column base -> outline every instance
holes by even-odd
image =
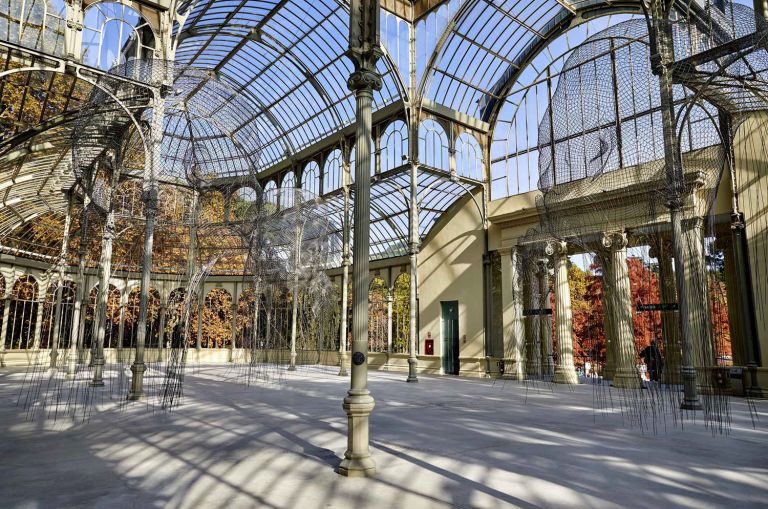
[[[633,370],[628,370],[618,369],[612,379],[612,384],[614,388],[629,389],[641,389],[643,385],[639,375]]]
[[[126,399],[130,401],[136,401],[144,399],[145,395],[143,391],[143,377],[146,367],[144,363],[135,363],[130,367],[132,374],[131,387],[127,396]]]
[[[574,367],[562,367],[558,366],[555,370],[553,381],[554,383],[563,384],[578,385],[579,383],[578,376],[576,372]]]
[[[680,406],[681,409],[686,410],[702,410],[703,407],[702,407],[701,403],[697,400],[694,400],[690,401],[683,401]]]
[[[348,458],[343,459],[337,470],[337,474],[347,477],[373,477],[376,473],[376,469],[375,464],[370,456],[368,458],[346,459]]]
[[[348,477],[369,477],[375,475],[376,471],[375,463],[371,455],[369,445],[369,417],[375,405],[374,399],[367,390],[360,391],[350,390],[348,396],[344,399],[343,408],[348,417],[348,446],[343,459],[338,468],[337,472],[341,475]]]
[[[89,386],[94,387],[104,387],[103,376],[103,369],[105,362],[103,358],[100,357],[93,360],[92,365],[94,372],[93,378],[89,385]]]
[[[418,362],[417,358],[408,357],[409,373],[406,382],[411,383],[418,383],[418,377],[416,371],[417,366]]]

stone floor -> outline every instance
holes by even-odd
[[[186,377],[184,404],[169,414],[142,403],[119,406],[105,397],[86,423],[40,418],[30,422],[16,402],[23,373],[6,369],[0,374],[0,508],[147,508],[320,507],[393,508],[443,507],[589,507],[612,508],[641,507],[766,507],[768,496],[768,402],[756,403],[756,428],[744,400],[732,399],[730,435],[713,434],[701,421],[676,424],[670,415],[656,430],[629,425],[632,413],[619,410],[619,394],[607,394],[587,385],[575,387],[524,386],[514,382],[424,377],[419,384],[405,384],[403,374],[370,373],[370,387],[377,402],[371,421],[372,448],[379,474],[373,479],[347,479],[333,473],[345,448],[346,419],[340,406],[348,381],[328,371],[304,369],[276,383],[245,387],[226,367],[208,367]],[[603,405],[609,395],[616,410],[596,412],[594,407]]]

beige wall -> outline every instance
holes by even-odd
[[[737,187],[739,193],[740,209],[744,214],[746,222],[746,236],[748,240],[750,265],[758,335],[760,342],[763,366],[768,365],[768,163],[768,156],[766,142],[768,135],[768,114],[760,113],[752,116],[739,127],[734,140],[735,164]]]
[[[469,369],[463,357],[484,357],[483,296],[483,267],[482,260],[484,247],[483,230],[478,210],[473,200],[468,195],[452,207],[433,228],[432,232],[421,248],[418,266],[420,310],[420,352],[424,352],[425,340],[429,332],[435,343],[435,356],[442,356],[441,301],[459,301],[459,326],[461,370]],[[479,192],[476,197],[481,203],[482,197]]]

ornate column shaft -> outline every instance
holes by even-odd
[[[347,353],[348,327],[347,321],[348,317],[348,304],[349,270],[350,262],[349,245],[350,241],[349,226],[349,191],[347,186],[344,191],[344,206],[342,252],[342,277],[341,300],[341,307],[339,349],[339,376],[347,376],[347,370],[346,366],[348,357]]]
[[[234,362],[235,360],[236,343],[238,334],[237,326],[238,326],[237,320],[238,314],[238,300],[237,281],[234,284],[233,298],[231,306],[231,325],[232,329],[231,338],[229,362]]]
[[[603,380],[613,380],[616,366],[615,357],[616,344],[617,344],[615,327],[613,318],[614,316],[613,305],[614,303],[612,299],[607,298],[607,293],[605,287],[605,282],[608,277],[606,272],[611,269],[607,267],[608,263],[604,259],[601,261],[603,276],[603,312],[605,340],[605,365],[603,369]]]
[[[144,361],[148,308],[148,299],[151,282],[151,276],[155,222],[158,211],[158,179],[161,166],[161,147],[163,132],[164,111],[165,107],[164,99],[158,91],[153,100],[152,124],[150,131],[150,152],[146,158],[144,172],[144,191],[143,195],[145,220],[144,245],[142,263],[137,341],[135,361],[131,367],[132,374],[131,387],[127,396],[127,400],[138,400],[144,398],[143,383],[143,378],[146,367]]]
[[[65,284],[65,271],[67,264],[68,248],[70,237],[71,221],[74,202],[74,194],[69,192],[68,206],[64,223],[62,245],[59,257],[58,268],[58,285],[56,290],[54,319],[53,324],[53,330],[50,347],[50,369],[56,369],[58,361],[58,350],[62,329],[63,315],[63,295]]]
[[[541,336],[541,322],[536,314],[529,314],[525,319],[525,373],[530,376],[541,376],[540,356]],[[525,301],[530,313],[535,312],[538,308],[540,301],[539,295],[538,275],[539,265],[534,263],[525,273],[526,280],[524,286]]]
[[[575,384],[579,383],[573,360],[573,338],[572,313],[568,275],[568,267],[567,246],[565,242],[552,242],[546,246],[546,253],[553,257],[555,278],[556,325],[558,348],[557,362],[553,382],[563,384]]]
[[[613,386],[619,388],[641,388],[642,384],[635,364],[636,356],[633,325],[631,290],[627,261],[627,235],[623,233],[616,233],[604,234],[602,241],[603,246],[606,250],[603,277],[605,301],[611,301],[608,310],[611,315],[611,322],[614,335],[612,340],[614,367]]]
[[[408,123],[410,176],[409,187],[410,194],[409,205],[409,271],[410,275],[409,294],[409,309],[408,376],[406,381],[412,383],[418,383],[417,369],[418,365],[418,305],[418,255],[420,247],[418,191],[418,163],[419,159],[418,146],[419,109],[417,105],[420,99],[416,97],[417,91],[416,46],[416,36],[415,23],[409,23],[409,97],[410,101],[408,113],[409,117]]]
[[[95,325],[96,334],[92,339],[95,343],[93,350],[95,356],[92,360],[93,369],[93,378],[90,384],[93,388],[104,386],[103,377],[103,368],[105,363],[104,352],[104,342],[106,334],[107,309],[109,296],[113,241],[115,237],[115,213],[111,206],[106,217],[102,239],[102,247],[99,268],[99,283],[95,314]]]
[[[47,294],[48,288],[51,283],[50,276],[45,280],[41,280],[38,287],[38,293],[37,298],[38,304],[35,319],[35,326],[33,331],[32,344],[32,349],[36,351],[40,348],[42,332],[42,325],[44,317],[44,312],[45,302],[47,298]]]
[[[293,270],[292,307],[291,333],[290,346],[290,363],[288,369],[292,371],[296,370],[296,360],[297,356],[296,345],[297,334],[299,279],[299,269],[301,261],[300,257],[301,237],[301,227],[297,221],[296,227],[294,251]]]
[[[667,206],[670,212],[674,257],[676,261],[675,274],[679,303],[682,346],[682,366],[681,371],[684,389],[684,399],[680,408],[691,410],[701,409],[696,380],[697,376],[693,361],[694,350],[692,344],[695,333],[690,319],[692,315],[691,300],[696,298],[688,293],[686,272],[688,263],[687,247],[682,235],[683,205],[687,192],[681,158],[679,139],[676,130],[676,120],[673,89],[674,83],[671,68],[675,60],[672,27],[666,3],[661,0],[651,0],[650,7],[653,35],[651,39],[655,44],[651,51],[654,56],[652,67],[653,71],[659,78],[660,101],[664,144],[668,201]]]
[[[88,211],[90,203],[90,198],[85,194],[82,212],[80,222],[80,233],[78,255],[78,268],[76,278],[76,297],[73,308],[72,329],[70,336],[70,347],[68,351],[66,373],[67,377],[74,378],[77,370],[78,354],[78,350],[82,345],[82,340],[84,329],[84,316],[83,307],[88,296],[87,285],[85,274],[86,252],[88,239],[87,234],[89,220],[88,217]]]
[[[372,476],[375,472],[375,465],[369,449],[369,416],[374,407],[374,400],[367,387],[368,315],[369,267],[371,136],[373,91],[381,89],[382,83],[376,68],[376,62],[381,54],[379,42],[379,2],[372,0],[352,0],[350,7],[350,48],[347,54],[355,66],[355,70],[348,79],[348,87],[356,93],[356,163],[353,258],[353,327],[351,387],[344,401],[343,407],[348,417],[348,446],[338,470],[344,476]]]
[[[521,265],[521,258],[518,247],[514,247],[508,252],[501,251],[502,287],[504,335],[504,356],[512,358],[515,363],[509,367],[508,374],[518,380],[524,379],[525,329],[523,313],[524,299],[522,288]]]
[[[386,298],[387,308],[387,350],[388,354],[392,354],[393,338],[393,293],[390,287],[387,292]]]
[[[8,324],[10,316],[10,305],[13,280],[11,278],[11,283],[6,285],[6,294],[1,297],[4,301],[2,323],[0,326],[0,367],[5,367],[5,362],[4,355],[6,350],[5,346],[8,328]]]
[[[681,384],[682,380],[680,371],[681,367],[682,355],[680,337],[680,328],[679,311],[670,310],[661,312],[664,360],[663,381],[668,384]],[[677,302],[677,295],[674,276],[672,256],[672,244],[667,240],[659,239],[658,253],[651,253],[651,256],[656,255],[659,265],[660,287],[661,304],[672,304]]]
[[[541,259],[537,261],[538,302],[538,308],[541,312],[536,317],[539,322],[539,350],[541,370],[542,375],[547,378],[553,376],[555,367],[554,365],[552,337],[551,314],[548,314],[551,309],[549,293],[549,267],[546,259]]]

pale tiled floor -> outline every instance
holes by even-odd
[[[591,386],[527,388],[515,382],[424,377],[419,384],[405,384],[403,374],[371,373],[370,387],[378,404],[371,418],[372,449],[379,473],[374,479],[346,479],[333,472],[345,448],[346,419],[340,405],[349,381],[328,371],[303,369],[279,383],[244,387],[226,367],[209,367],[186,377],[184,405],[168,414],[142,403],[118,407],[116,399],[103,398],[87,422],[74,423],[66,418],[26,420],[24,408],[16,405],[22,371],[0,370],[0,508],[170,507],[174,508],[289,507],[304,508],[531,507],[765,507],[768,502],[768,404],[758,401],[756,430],[743,400],[732,399],[732,427],[729,436],[715,435],[700,422],[686,422],[683,430],[669,415],[656,432],[622,424],[621,412],[595,412],[596,393]]]

